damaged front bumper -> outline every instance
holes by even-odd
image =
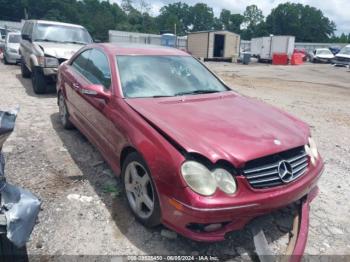
[[[301,262],[306,246],[308,236],[309,226],[309,216],[310,204],[317,195],[319,190],[318,185],[312,189],[308,195],[301,199],[298,209],[298,211],[295,215],[293,221],[293,225],[292,229],[290,233],[290,237],[288,245],[285,252],[282,256],[281,262]],[[252,228],[252,232],[254,240],[255,249],[260,261],[265,262],[276,261],[276,257],[273,253],[269,248],[267,241],[264,234],[263,228],[260,228],[255,226]]]

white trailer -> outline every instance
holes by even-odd
[[[294,51],[295,45],[295,36],[270,36],[269,37],[265,37],[253,38],[251,41],[251,54],[256,57],[260,60],[271,61],[274,53],[286,53],[290,59]]]

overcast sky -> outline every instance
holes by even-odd
[[[298,3],[307,4],[318,8],[322,10],[324,14],[336,23],[337,27],[337,34],[344,32],[348,34],[350,31],[350,0],[289,0],[289,2],[294,2]],[[263,10],[264,15],[266,16],[270,13],[271,9],[275,7],[281,3],[288,2],[288,0],[220,0],[189,0],[185,1],[181,1],[192,5],[198,2],[202,2],[207,4],[214,9],[215,14],[219,15],[221,9],[225,8],[230,10],[235,13],[243,13],[246,6],[252,4],[256,4],[259,8]],[[151,5],[152,9],[152,14],[157,15],[161,7],[169,3],[179,2],[179,0],[144,0]],[[132,0],[137,6],[138,0]],[[119,3],[122,1],[120,0],[113,0]]]

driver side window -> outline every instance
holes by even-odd
[[[87,66],[91,51],[91,49],[90,49],[83,52],[78,56],[75,59],[72,63],[72,67],[82,75],[87,78],[86,68]]]
[[[109,62],[107,56],[101,51],[96,49],[92,49],[89,59],[89,60],[86,66],[86,76],[88,80],[94,84],[97,84],[102,85],[107,89],[109,89],[111,84],[111,72]]]

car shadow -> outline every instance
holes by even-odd
[[[93,188],[100,199],[106,206],[115,224],[124,236],[139,249],[148,254],[155,255],[202,255],[219,257],[221,262],[222,260],[244,258],[251,260],[256,260],[257,258],[253,241],[252,227],[260,228],[264,229],[265,236],[269,244],[271,243],[274,251],[278,250],[279,254],[283,254],[287,246],[289,239],[288,233],[292,228],[294,208],[290,207],[256,219],[242,230],[227,234],[227,240],[215,243],[204,243],[198,242],[179,236],[172,238],[163,237],[161,233],[165,228],[163,225],[152,229],[147,229],[135,220],[127,205],[126,199],[122,193],[120,179],[114,175],[97,150],[78,130],[65,130],[60,123],[58,112],[50,116],[53,128],[63,143],[64,146],[82,173],[83,178],[73,177],[69,179],[78,180],[87,180]]]
[[[35,94],[34,89],[33,91],[32,83],[30,78],[23,78],[21,74],[16,74],[16,77],[22,85],[28,95],[33,97],[42,98],[51,98],[56,97],[56,88],[55,83],[51,82],[49,82],[47,86],[48,88],[47,93],[45,94]]]

